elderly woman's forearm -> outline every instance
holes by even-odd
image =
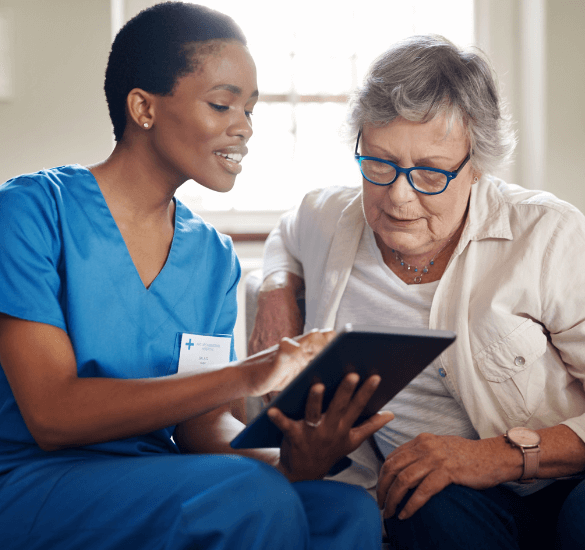
[[[539,464],[537,477],[543,479],[569,476],[585,471],[585,443],[575,432],[565,425],[556,426],[537,430],[541,438]],[[506,481],[516,481],[522,476],[524,462],[522,452],[519,448],[513,446],[507,442],[503,435],[492,439],[494,443],[494,458],[502,463],[502,467],[507,469]]]
[[[293,337],[302,333],[304,324],[297,300],[304,291],[304,280],[297,275],[283,270],[272,274],[266,278],[261,287],[258,297],[258,306],[253,331],[248,344],[248,354],[254,354],[276,344],[284,337]]]
[[[541,437],[541,453],[539,471],[539,477],[544,478],[561,477],[578,473],[585,470],[585,443],[570,427],[563,425],[537,430]]]
[[[265,278],[260,288],[260,293],[270,292],[276,290],[285,290],[290,292],[296,298],[300,297],[304,291],[304,279],[293,273],[283,270],[271,274]]]

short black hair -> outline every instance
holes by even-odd
[[[178,78],[194,71],[197,67],[197,61],[193,57],[193,43],[210,40],[235,40],[247,46],[246,39],[240,27],[228,16],[204,6],[180,2],[162,2],[142,11],[124,25],[115,38],[111,48],[105,75],[105,92],[116,141],[121,141],[126,125],[126,100],[129,92],[136,87],[158,95],[170,95]]]

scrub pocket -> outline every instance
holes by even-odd
[[[474,357],[474,363],[488,382],[500,405],[508,417],[515,422],[526,422],[538,407],[542,396],[545,384],[545,363],[540,360],[547,348],[547,338],[540,325],[528,319],[505,337],[491,344]]]

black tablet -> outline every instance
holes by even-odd
[[[260,448],[280,446],[283,434],[271,421],[266,413],[267,408],[274,406],[293,419],[300,419],[304,417],[305,405],[310,387],[320,381],[326,386],[323,402],[323,410],[327,409],[338,385],[348,372],[357,372],[360,376],[360,383],[374,373],[382,377],[380,385],[370,399],[356,424],[360,423],[377,412],[455,340],[455,333],[448,331],[417,329],[406,329],[394,327],[362,327],[347,325],[276,398],[231,442],[231,448]]]

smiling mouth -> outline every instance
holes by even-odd
[[[215,152],[214,154],[216,155],[224,158],[235,163],[239,164],[243,158],[243,155],[239,153],[227,153]]]
[[[235,176],[241,173],[242,169],[241,161],[247,152],[246,149],[239,148],[236,150],[230,150],[226,148],[226,150],[220,151],[214,151],[214,155],[217,157],[220,164],[227,173]]]

